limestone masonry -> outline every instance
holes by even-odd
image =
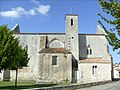
[[[78,15],[76,14],[66,14],[65,19],[65,33],[20,33],[19,27],[18,23],[13,29],[15,33],[14,35],[20,40],[20,44],[28,50],[28,52],[30,59],[28,65],[28,67],[24,67],[24,68],[19,70],[18,75],[18,80],[20,81],[33,80],[39,82],[61,82],[65,81],[81,83],[97,82],[102,81],[107,81],[111,80],[112,76],[111,77],[112,67],[112,60],[108,49],[107,41],[104,35],[105,33],[103,29],[99,26],[97,26],[96,30],[96,34],[84,34],[78,33]],[[1,72],[0,75],[0,79],[3,80],[8,80],[6,79],[14,80],[15,78],[15,71],[12,71],[6,70]]]

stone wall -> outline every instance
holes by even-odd
[[[109,63],[79,63],[78,66],[79,72],[79,76],[78,76],[79,78],[78,82],[81,83],[88,83],[93,82],[106,81],[111,80],[111,64]],[[94,75],[93,72],[93,66],[97,66]]]
[[[36,81],[39,77],[39,68],[40,66],[39,61],[41,57],[39,57],[39,52],[42,48],[39,46],[41,45],[40,42],[42,43],[41,41],[41,37],[46,37],[46,43],[48,46],[48,48],[50,43],[48,43],[55,40],[59,40],[59,42],[61,42],[65,48],[65,36],[63,33],[62,35],[52,34],[49,35],[48,33],[48,35],[44,34],[40,35],[38,34],[22,33],[20,34],[16,34],[15,36],[19,38],[20,44],[23,46],[21,47],[26,47],[27,45],[28,49],[28,53],[30,58],[28,65],[28,67],[24,67],[24,68],[19,70],[18,73],[19,73],[18,76],[18,80],[24,80],[22,81],[27,80],[34,80]],[[16,71],[12,70],[10,72],[10,79],[13,80],[15,79],[15,72]],[[42,63],[40,63],[44,65],[46,64]]]
[[[102,73],[97,77],[95,77],[91,76],[91,65],[94,65],[92,64],[81,64],[77,65],[77,60],[85,58],[92,58],[101,57],[105,59],[106,61],[111,62],[111,58],[109,54],[108,55],[108,50],[107,41],[104,35],[101,34],[101,30],[100,32],[99,30],[96,32],[100,34],[78,34],[78,15],[74,14],[67,14],[65,18],[65,26],[66,32],[64,33],[35,33],[16,33],[15,36],[18,37],[19,41],[20,41],[20,45],[22,45],[22,47],[28,47],[28,52],[30,59],[28,65],[28,67],[24,67],[24,68],[18,71],[18,80],[49,80],[60,82],[61,81],[67,79],[70,81],[73,79],[81,79],[78,81],[82,82],[99,81],[112,80],[110,79],[111,73],[111,64],[96,64],[99,68],[98,67],[99,71],[97,72]],[[63,48],[68,49],[71,53],[72,54],[54,53],[38,53],[45,48]],[[58,65],[52,66],[51,63],[51,57],[55,55],[59,56]],[[10,71],[10,79],[13,80],[15,79],[15,71]],[[87,54],[87,50],[88,46],[90,48],[92,53],[91,55]],[[85,78],[82,78],[82,76],[78,76],[83,74]],[[1,73],[0,75],[0,79],[2,77]],[[105,76],[101,76],[103,75],[104,72],[105,74]],[[83,70],[84,72],[81,71]],[[78,65],[78,69],[77,67]]]
[[[108,51],[110,50],[108,50],[107,41],[104,35],[96,34],[91,35],[93,34],[80,34],[79,37],[79,47],[80,57],[81,59],[86,58],[90,58],[101,57],[105,59],[106,61],[110,61],[111,63],[111,58]],[[87,50],[89,44],[90,49],[91,47],[92,53],[91,55],[87,55]]]
[[[113,81],[105,81],[101,82],[95,82],[83,84],[73,84],[65,86],[58,86],[45,88],[35,89],[33,90],[74,90],[88,87],[100,85],[111,83]]]
[[[71,57],[72,58],[71,54],[54,53],[50,54],[52,53],[40,53],[39,69],[39,80],[37,81],[42,82],[62,82],[64,80],[68,80],[70,83],[72,79],[72,63],[71,59],[72,61]],[[57,62],[57,64],[56,65],[52,65],[52,56],[56,56],[58,57]]]
[[[114,64],[113,67],[113,73],[114,79],[120,79],[120,64]]]
[[[62,35],[58,35],[54,34],[52,35],[47,35],[47,47],[50,48],[65,48],[66,47],[65,44],[66,43],[65,40],[66,39],[64,34]]]
[[[18,80],[36,80],[38,76],[38,68],[39,54],[39,50],[40,40],[40,36],[39,35],[31,34],[16,34],[16,38],[17,36],[19,40],[21,45],[23,46],[21,47],[26,47],[27,45],[28,49],[28,52],[30,59],[28,63],[28,67],[24,67],[24,68],[18,71]],[[13,70],[11,70],[10,75],[11,80],[14,80],[15,78],[15,71]]]
[[[79,60],[79,48],[78,35],[78,15],[75,14],[71,15],[67,14],[69,15],[66,15],[65,19],[65,23],[66,27],[65,26],[66,32],[66,47],[69,51],[70,49],[70,53],[71,52],[73,56],[73,60],[76,61],[74,60]]]
[[[113,73],[114,71],[113,75],[114,73],[114,79],[120,79],[120,75],[119,71],[118,71],[114,69]]]
[[[1,70],[0,75],[0,81],[4,80],[3,79],[3,70]]]
[[[47,56],[44,60],[46,61],[44,62],[40,62],[40,61],[42,57],[39,52],[41,50],[40,45],[40,37],[45,36],[47,40],[46,39],[47,45],[45,46],[50,47],[55,47],[55,43],[53,42],[57,42],[58,45],[60,41],[61,46],[56,46],[58,47],[56,48],[62,47],[63,49],[63,46],[66,47],[66,39],[65,34],[48,34],[16,34],[16,37],[18,37],[20,41],[20,43],[24,48],[27,44],[28,48],[28,52],[30,59],[28,65],[28,67],[24,67],[24,68],[18,71],[18,80],[35,80],[35,81],[42,77],[40,75],[40,69],[38,68],[42,68],[41,66],[48,66],[52,65],[48,63],[49,59],[48,56],[51,56],[52,54],[47,55]],[[83,34],[79,34],[79,42],[80,58],[87,58],[102,57],[106,60],[109,61],[111,60],[109,55],[107,51],[107,42],[104,36],[102,35],[95,35]],[[71,60],[68,54],[68,59],[64,58],[64,54],[59,54],[61,58],[60,59],[61,64],[59,65],[63,68],[59,68],[65,70],[66,68],[65,64],[63,60],[67,60],[67,59]],[[90,47],[92,50],[92,55],[87,55],[86,50],[87,52],[87,45],[90,45]],[[11,71],[10,77],[12,81],[13,80],[15,79],[15,71]],[[71,67],[72,68],[72,64],[71,66],[66,61],[66,65],[70,66],[69,71]],[[81,65],[81,68],[86,71],[86,67],[85,67]],[[52,68],[48,67],[47,70],[52,70]],[[108,72],[111,71],[110,68],[108,68],[110,70],[105,70]],[[103,65],[103,66],[101,64],[101,67],[107,67]],[[48,72],[44,69],[42,70],[47,72],[44,73]],[[65,73],[61,71],[61,74]],[[64,79],[66,78],[63,78],[60,80]],[[109,63],[108,67],[110,65]],[[89,66],[88,69],[90,69]],[[72,73],[71,70],[70,73]],[[59,73],[58,77],[60,75]],[[1,75],[0,75],[1,77],[3,76]],[[49,72],[48,75],[50,74]],[[70,75],[72,74],[67,74]],[[67,80],[67,75],[66,77]],[[80,78],[82,77],[77,77]],[[56,75],[55,77],[57,77]],[[68,77],[70,77],[69,75]],[[85,77],[87,77],[86,75]],[[107,76],[106,78],[108,78]]]

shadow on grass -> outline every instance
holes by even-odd
[[[35,88],[48,87],[51,87],[59,84],[36,84],[34,85],[18,85],[16,89],[29,89],[32,88],[30,89]],[[0,88],[1,90],[4,89],[14,90],[15,88],[15,86],[0,86]]]

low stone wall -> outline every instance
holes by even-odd
[[[95,86],[105,84],[113,82],[111,81],[103,81],[105,82],[101,81],[103,82],[96,82],[83,84],[73,84],[66,86],[58,86],[46,88],[34,89],[35,90],[73,90],[87,87]]]

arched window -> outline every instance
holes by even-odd
[[[90,47],[90,55],[92,55],[92,49]]]
[[[89,44],[87,47],[87,55],[92,55],[92,50]]]

